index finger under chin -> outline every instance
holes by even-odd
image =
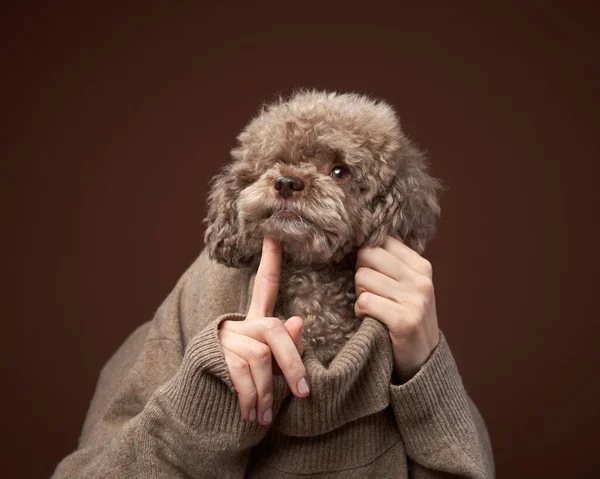
[[[272,316],[277,299],[281,272],[281,245],[269,236],[265,236],[263,240],[261,259],[255,279],[250,307],[248,313],[249,318]]]

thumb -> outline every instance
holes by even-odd
[[[302,355],[304,346],[303,345],[302,335],[303,323],[303,319],[298,316],[291,316],[284,324],[290,336],[295,344],[300,355]]]

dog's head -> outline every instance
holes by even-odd
[[[435,222],[440,213],[438,196],[443,184],[426,172],[427,164],[425,157],[404,135],[393,109],[388,105],[357,94],[342,94],[313,91],[300,91],[288,99],[282,99],[263,108],[238,137],[239,144],[231,153],[234,161],[213,179],[209,200],[205,241],[211,256],[224,264],[238,266],[249,264],[260,255],[263,235],[269,235],[281,241],[287,260],[304,264],[319,264],[338,261],[363,244],[380,245],[388,234],[399,234],[408,246],[421,253],[435,232]]]

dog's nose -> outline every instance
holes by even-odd
[[[278,192],[279,196],[286,198],[292,196],[294,191],[299,191],[303,190],[304,186],[304,182],[300,178],[293,176],[280,176],[275,180],[274,187]]]

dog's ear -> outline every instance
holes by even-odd
[[[427,171],[428,165],[425,155],[413,145],[407,143],[399,150],[398,170],[390,186],[373,201],[372,210],[373,224],[372,233],[365,243],[371,245],[381,245],[385,239],[386,235],[398,234],[406,245],[420,254],[424,252],[426,245],[436,232],[436,222],[441,212],[439,201],[440,195],[446,188],[440,180],[429,175]]]
[[[208,213],[204,221],[206,225],[205,242],[210,257],[225,265],[237,267],[243,266],[246,262],[240,256],[239,243],[240,239],[238,214],[236,204],[240,191],[240,187],[234,169],[234,164],[227,164],[222,171],[212,179],[208,201]]]

